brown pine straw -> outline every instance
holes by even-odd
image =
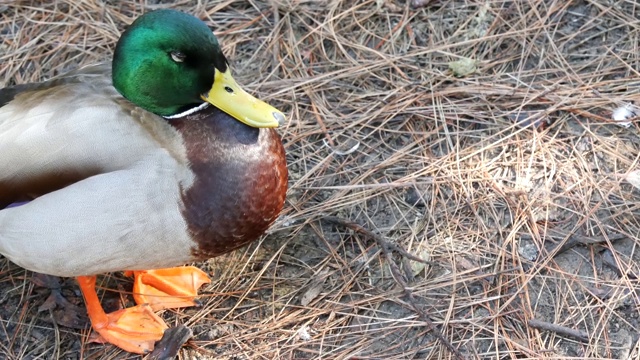
[[[279,129],[285,142],[290,173],[290,188],[284,213],[262,241],[223,257],[197,265],[213,274],[213,282],[204,289],[200,307],[160,313],[170,326],[185,325],[194,335],[178,353],[178,359],[401,359],[630,358],[638,348],[640,192],[624,179],[639,167],[638,118],[627,129],[612,122],[612,110],[640,99],[640,7],[633,1],[578,0],[574,1],[366,0],[70,1],[0,1],[0,86],[44,80],[86,64],[109,60],[120,33],[141,13],[169,6],[198,16],[214,28],[232,65],[235,78],[250,92],[287,112],[289,121]],[[109,345],[93,344],[88,323],[76,330],[58,302],[46,302],[52,290],[33,284],[33,275],[2,258],[0,262],[0,358],[117,359],[136,358]],[[118,272],[101,277],[105,307],[131,306],[131,280]],[[84,308],[73,279],[55,289],[71,303]],[[464,58],[475,61],[475,71],[456,77],[448,65]],[[586,337],[575,338],[560,330],[568,329]],[[366,231],[355,231],[344,224],[356,224]],[[326,219],[342,218],[342,226]]]

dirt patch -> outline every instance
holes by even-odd
[[[638,167],[640,143],[637,121],[625,128],[611,121],[612,110],[639,99],[640,31],[638,8],[634,2],[582,1],[432,1],[418,8],[410,5],[422,1],[234,0],[203,2],[157,2],[23,1],[0,5],[0,85],[40,81],[85,64],[108,60],[121,30],[142,12],[161,7],[178,8],[204,19],[215,29],[241,85],[286,112],[290,121],[282,128],[291,176],[287,205],[281,218],[261,242],[198,266],[216,275],[205,291],[201,307],[161,313],[169,324],[186,324],[195,335],[182,351],[182,358],[268,359],[281,358],[365,359],[449,358],[453,356],[416,309],[426,312],[440,334],[466,358],[629,358],[638,347],[640,192],[623,178]],[[10,359],[61,358],[138,358],[108,346],[89,343],[90,328],[74,329],[51,322],[56,310],[39,311],[51,290],[33,285],[31,273],[0,259],[0,357]],[[325,220],[330,215],[360,224],[387,241],[431,262],[425,266],[394,253],[392,259],[406,279],[395,279],[388,258],[372,238]],[[127,304],[131,281],[120,273],[105,276],[106,296]],[[587,334],[585,340],[529,325],[533,319]],[[65,298],[82,307],[77,288],[71,280],[61,286]],[[455,77],[449,63],[466,59],[463,73]]]

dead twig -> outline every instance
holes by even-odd
[[[413,255],[398,246],[387,241],[378,235],[358,224],[338,217],[330,216],[322,219],[337,224],[343,226],[372,239],[377,243],[384,255],[389,265],[393,278],[402,288],[405,295],[408,299],[413,309],[418,315],[420,319],[426,323],[428,328],[445,347],[454,355],[456,359],[465,359],[462,355],[437,329],[435,325],[430,319],[424,310],[418,306],[415,298],[405,279],[405,276],[401,273],[400,269],[393,259],[391,251],[398,251],[401,255],[414,260],[429,264],[431,263]]]
[[[605,236],[597,236],[595,237],[579,235],[556,229],[550,229],[544,236],[545,240],[548,238],[555,241],[560,241],[566,238],[568,239],[564,242],[559,244],[555,242],[551,242],[545,243],[545,248],[548,254],[554,254],[556,256],[565,252],[578,245],[591,245],[605,243],[608,241],[615,241],[627,238],[627,236],[623,234],[609,234]],[[555,253],[555,249],[559,246],[561,247]],[[525,235],[526,238],[529,235]]]
[[[373,233],[356,223],[350,222],[344,219],[338,217],[330,216],[324,216],[322,220],[347,227],[355,231],[366,235],[376,241],[377,244],[382,248],[393,251],[397,252],[404,257],[408,259],[430,265],[437,265],[436,263],[429,261],[423,259],[410,253],[401,247],[396,244],[387,241],[383,239],[379,236]]]
[[[586,332],[547,322],[541,320],[533,319],[528,320],[528,325],[533,328],[554,332],[562,336],[572,337],[581,341],[588,342],[589,340],[589,336]]]

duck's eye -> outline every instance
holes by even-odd
[[[170,52],[170,55],[173,61],[174,61],[177,63],[181,63],[185,61],[186,57],[187,56],[183,53],[178,51],[174,51]]]
[[[229,86],[225,86],[224,90],[225,88],[225,92],[226,91],[231,94],[235,91],[230,87]]]

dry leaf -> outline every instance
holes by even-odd
[[[462,59],[448,63],[449,68],[453,73],[457,77],[463,77],[475,73],[477,69],[477,63],[475,60],[468,58],[462,58]]]

